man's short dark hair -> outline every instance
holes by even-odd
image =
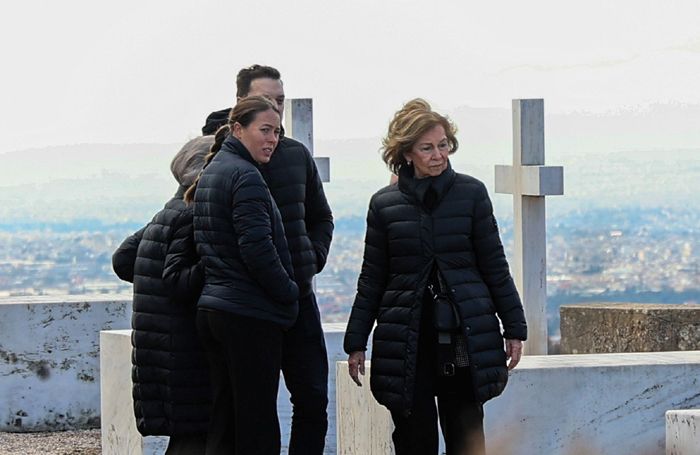
[[[247,68],[244,68],[239,71],[236,81],[237,89],[237,97],[242,98],[247,96],[250,90],[251,84],[253,80],[261,78],[267,78],[276,80],[280,80],[281,76],[279,71],[272,67],[255,64]]]

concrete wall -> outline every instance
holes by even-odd
[[[650,352],[700,350],[700,304],[657,304],[623,303],[589,303],[562,305],[560,309],[561,345],[561,354],[569,354],[628,352]]]
[[[0,299],[0,431],[46,431],[100,427],[100,418],[99,331],[130,327],[131,299],[112,296],[62,296],[58,297],[27,297]]]
[[[48,431],[100,427],[100,354],[99,333],[103,330],[130,328],[131,296],[97,296],[25,297],[0,300],[0,418],[0,431]],[[114,394],[120,404],[119,410],[132,420],[130,369],[130,330],[116,332],[120,337],[115,351],[106,354],[102,360],[115,358],[102,364],[110,385],[101,391]],[[331,371],[335,362],[347,358],[341,348],[346,324],[324,324],[324,328]],[[291,412],[288,393],[282,380],[279,398],[279,410],[283,443],[289,440]],[[329,417],[331,421],[327,437],[327,453],[334,453],[336,438],[334,420],[335,412],[335,374],[329,376]],[[139,442],[140,450],[159,452],[164,446],[159,438],[148,438]],[[128,431],[120,436],[114,432],[109,435],[110,440],[124,439]]]
[[[488,452],[494,454],[551,455],[590,454],[643,455],[664,453],[665,439],[665,411],[672,409],[700,408],[700,351],[684,352],[546,356],[525,356],[516,370],[511,373],[509,385],[502,396],[488,402],[485,407],[485,423]],[[337,400],[338,454],[366,454],[379,455],[392,453],[391,434],[392,426],[389,412],[375,403],[369,391],[369,377],[365,377],[365,386],[359,389],[347,376],[347,363],[337,364]]]

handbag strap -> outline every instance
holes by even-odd
[[[432,283],[427,286],[430,291],[433,299],[437,299],[440,294],[446,296],[449,294],[447,285],[438,267],[435,265],[434,273],[437,278],[437,283]],[[435,289],[435,284],[437,285],[437,289]]]
[[[439,268],[436,267],[436,272],[438,283],[439,288],[439,292],[444,293],[442,294],[447,295],[449,294],[448,289],[448,287],[444,280],[444,279],[439,269]]]

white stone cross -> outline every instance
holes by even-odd
[[[303,99],[286,99],[284,110],[284,126],[286,135],[295,139],[305,145],[311,153],[312,157],[314,155],[313,140],[313,103],[311,98],[305,98]],[[325,183],[330,181],[330,163],[328,157],[313,157],[322,181]]]
[[[544,166],[545,159],[544,148],[544,104],[542,99],[517,99],[512,101],[513,117],[513,166],[496,165],[495,170],[495,192],[513,194],[514,208],[514,259],[512,263],[515,281],[523,302],[528,328],[528,340],[525,344],[524,353],[534,355],[547,354],[546,277],[546,240],[545,195],[563,195],[563,166]]]
[[[311,98],[305,98],[301,99],[285,99],[284,116],[284,124],[285,134],[304,144],[310,152],[312,156],[314,156],[313,139],[313,103]],[[322,182],[326,183],[330,181],[330,160],[328,157],[313,157]],[[314,275],[312,283],[314,291],[316,290],[316,278]]]

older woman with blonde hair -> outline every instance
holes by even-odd
[[[381,189],[371,197],[368,211],[364,258],[357,291],[343,345],[349,356],[349,374],[361,386],[359,374],[363,374],[367,342],[374,323],[371,388],[376,400],[390,410],[395,426],[393,441],[397,454],[438,454],[437,417],[438,413],[448,455],[485,453],[482,404],[503,392],[509,372],[519,361],[527,331],[523,308],[508,267],[487,190],[482,182],[468,175],[456,173],[450,165],[449,155],[457,151],[456,129],[449,119],[432,110],[426,100],[414,99],[395,114],[383,143],[383,160],[398,177],[398,183]]]

